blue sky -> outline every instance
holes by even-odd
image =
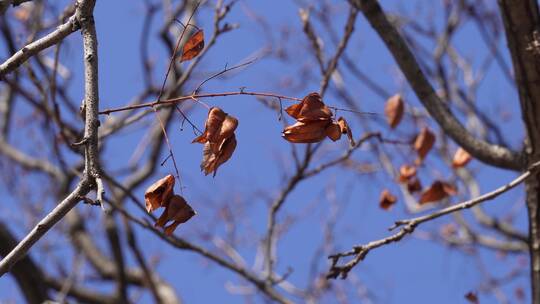
[[[233,96],[203,101],[222,108],[239,119],[240,123],[237,131],[238,147],[230,161],[221,167],[216,178],[206,177],[198,172],[202,146],[190,143],[194,135],[187,126],[180,132],[180,122],[173,125],[169,133],[185,188],[184,195],[199,214],[176,231],[177,235],[212,248],[209,243],[202,242],[198,236],[210,234],[224,236],[225,227],[215,218],[216,208],[224,202],[236,202],[246,208],[238,211],[240,220],[238,235],[246,243],[239,251],[249,266],[254,263],[254,247],[260,240],[266,226],[267,199],[261,191],[273,198],[284,184],[283,173],[291,175],[290,145],[279,137],[283,124],[277,120],[277,115],[251,97]],[[323,226],[331,205],[325,190],[335,184],[337,204],[342,205],[341,216],[336,227],[337,249],[346,250],[355,244],[368,242],[386,236],[388,227],[396,220],[408,216],[401,200],[392,211],[386,212],[379,209],[377,204],[379,192],[386,187],[397,193],[398,187],[382,172],[371,175],[361,175],[332,169],[315,178],[303,182],[289,197],[278,219],[301,216],[302,220],[290,228],[278,244],[279,261],[276,268],[283,274],[289,266],[294,269],[290,281],[305,288],[313,253],[322,241]],[[271,27],[274,40],[273,48],[282,47],[292,52],[291,61],[283,63],[271,58],[261,58],[255,63],[224,80],[211,81],[202,88],[206,92],[232,91],[244,86],[251,91],[265,91],[300,97],[319,88],[319,79],[297,79],[301,66],[312,70],[312,75],[317,75],[317,67],[308,42],[302,34],[297,2],[291,1],[243,0],[236,5],[226,21],[239,24],[239,29],[222,36],[215,47],[206,56],[195,74],[199,77],[188,83],[186,91],[192,90],[205,75],[222,69],[225,64],[233,65],[242,62],[268,45],[262,29],[245,14],[249,11],[264,17]],[[451,220],[445,218],[421,228],[419,232],[397,244],[386,246],[370,253],[365,261],[353,270],[354,276],[369,289],[376,303],[461,303],[464,294],[477,288],[484,278],[478,268],[478,258],[429,240],[422,240],[423,231],[436,231],[441,224]],[[139,42],[144,10],[142,1],[117,0],[113,1],[98,1],[95,14],[99,43],[100,95],[102,109],[125,105],[144,87],[139,55]],[[222,269],[192,253],[175,250],[149,233],[142,231],[138,234],[147,256],[159,256],[158,270],[175,288],[185,303],[244,303],[244,297],[233,295],[226,290],[225,285],[242,283],[235,274]],[[416,106],[420,105],[409,87],[397,82],[395,62],[361,15],[347,53],[371,78],[391,93],[402,92],[407,102]],[[516,93],[494,64],[476,95],[482,108],[489,115],[495,116],[500,106],[509,111],[513,119],[509,122],[501,122],[501,128],[511,145],[517,149],[523,138]],[[155,122],[153,116],[149,116],[140,126],[131,128],[106,146],[103,162],[108,169],[124,167],[148,125]],[[71,93],[76,101],[82,98],[82,55],[80,34],[73,34],[62,54],[73,73]],[[384,101],[352,77],[347,71],[343,77],[364,111],[382,113]],[[488,191],[512,179],[516,174],[489,168],[474,160],[470,165],[480,183],[482,192]],[[471,23],[455,36],[456,47],[471,58],[482,58],[487,51]],[[523,188],[519,188],[488,204],[486,208],[491,214],[504,214],[515,205],[519,206],[518,226],[525,228],[523,204],[515,204],[523,198]],[[502,275],[518,262],[517,256],[497,257],[492,251],[477,249],[485,267],[497,275]],[[166,53],[155,32],[162,22],[159,14],[153,25],[150,53],[156,64],[155,78],[161,82],[167,63]],[[428,158],[429,169],[422,173],[426,183],[433,174],[448,178],[452,175],[438,160]],[[337,143],[326,142],[323,148],[329,153],[316,160],[315,164],[345,151],[348,144],[343,140]],[[4,299],[20,299],[11,279],[1,278],[0,291]],[[395,12],[400,9],[412,12],[421,1],[402,2],[398,8],[394,1],[380,1],[384,7]],[[339,9],[335,19],[336,29],[341,32],[346,14],[345,1],[330,1]],[[199,13],[199,26],[210,34],[212,13],[207,7]],[[196,106],[189,118],[202,128],[207,109]],[[521,277],[502,288],[511,297],[515,286],[527,289],[527,277]],[[395,138],[412,133],[406,129],[394,133],[374,122],[371,124],[388,137]],[[340,113],[348,119],[357,135],[361,134],[359,121],[350,113]],[[355,153],[356,161],[374,161],[368,150],[361,150]],[[174,172],[169,161],[154,178]],[[326,103],[339,106],[341,102],[330,92],[325,99]],[[316,258],[322,272],[327,268],[325,255]],[[282,85],[289,81],[305,85],[299,90]],[[288,28],[290,37],[284,45],[280,39],[284,28]],[[494,298],[481,294],[481,301],[494,302]],[[136,193],[142,197],[148,182]],[[333,50],[332,44],[326,40],[329,49]],[[98,211],[91,211],[97,217],[101,216]],[[409,154],[395,157],[407,159]],[[256,297],[256,302],[263,302],[262,298]],[[345,284],[338,280],[331,284]],[[508,53],[503,54],[509,63]]]

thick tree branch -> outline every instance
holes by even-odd
[[[389,20],[379,4],[377,0],[350,0],[351,3],[361,10],[368,21],[377,32],[384,42],[396,61],[415,93],[431,115],[448,135],[461,146],[479,160],[488,164],[502,168],[514,170],[521,170],[524,166],[523,158],[520,153],[509,150],[508,148],[488,143],[475,137],[469,132],[463,126],[440,99],[424,74],[409,47],[401,35],[395,27]]]

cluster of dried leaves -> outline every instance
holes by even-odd
[[[405,164],[400,167],[398,181],[400,183],[405,184],[407,191],[412,194],[420,192],[418,203],[423,204],[430,203],[439,201],[447,197],[458,194],[455,186],[444,181],[436,180],[427,188],[423,189],[417,174],[419,168],[430,151],[433,147],[436,140],[435,134],[428,127],[423,127],[414,139],[413,148],[417,152],[417,157],[413,164]],[[405,108],[403,98],[398,94],[389,98],[385,106],[385,113],[388,123],[391,128],[396,128],[402,120]],[[460,147],[455,153],[452,164],[452,168],[459,168],[465,166],[471,159],[470,154]],[[387,210],[391,208],[397,201],[397,197],[392,194],[385,188],[381,193],[379,201],[379,205],[382,209]]]
[[[333,118],[333,113],[324,103],[320,94],[313,92],[304,97],[300,103],[292,105],[285,110],[290,116],[298,121],[294,124],[286,127],[282,133],[283,138],[292,143],[314,143],[319,142],[327,137],[334,141],[340,140],[342,134],[347,134],[351,146],[355,145],[351,131],[345,119],[341,116],[336,122]]]
[[[234,117],[229,115],[219,108],[213,107],[209,110],[207,119],[205,123],[205,128],[204,133],[193,140],[193,144],[196,142],[204,144],[203,153],[203,159],[200,166],[202,171],[207,175],[212,172],[214,177],[217,174],[217,169],[231,157],[237,145],[236,137],[234,132],[238,125],[238,120]]]
[[[146,210],[150,213],[161,207],[166,208],[155,224],[154,226],[164,228],[165,235],[171,235],[178,226],[179,225],[186,222],[193,217],[196,213],[182,196],[174,194],[175,177],[171,175],[167,175],[150,186],[145,193],[145,198]],[[168,226],[164,226],[171,221],[173,222]]]

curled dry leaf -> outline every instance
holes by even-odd
[[[480,303],[478,297],[475,292],[470,291],[464,296],[466,300],[470,303],[474,304],[478,304]]]
[[[180,62],[190,60],[196,57],[204,48],[204,33],[202,29],[196,31],[186,42],[184,45]]]
[[[171,235],[177,227],[179,225],[186,222],[193,217],[196,213],[183,197],[175,195],[171,197],[162,214],[158,219],[155,224],[156,227],[163,227],[166,235]],[[166,227],[165,226],[169,221],[173,221],[173,223]]]
[[[218,167],[227,161],[232,156],[237,144],[236,138],[234,132],[238,125],[238,120],[232,116],[229,115],[222,110],[216,107],[212,107],[209,111],[207,119],[205,123],[205,130],[203,134],[193,140],[193,142],[204,143],[203,154],[203,159],[201,165],[201,170],[207,175],[212,172],[216,175]]]
[[[440,181],[435,181],[430,187],[423,192],[418,203],[422,204],[439,201],[449,196],[457,194],[457,189],[452,185],[448,183]]]
[[[388,191],[390,190],[384,189],[381,193],[379,203],[380,208],[385,209],[383,210],[388,210],[397,202],[397,198]]]
[[[399,174],[399,181],[403,183],[409,181],[410,179],[415,177],[417,173],[417,170],[415,166],[405,164],[400,167]]]
[[[433,146],[436,138],[433,132],[430,131],[427,127],[423,127],[420,133],[418,134],[414,143],[414,148],[417,152],[419,157],[417,160],[417,163],[421,163]]]
[[[342,134],[341,129],[339,124],[335,122],[332,122],[331,124],[327,126],[325,132],[328,137],[333,141],[336,141],[340,139]]]
[[[207,175],[213,172],[213,176],[215,177],[218,168],[225,162],[230,159],[237,145],[236,136],[233,134],[232,136],[223,141],[223,142],[218,148],[216,153],[214,150],[214,144],[209,142],[205,143],[203,150],[203,159],[200,166],[202,171]]]
[[[167,175],[167,176],[159,180],[150,186],[145,192],[145,203],[147,212],[151,212],[162,206],[165,206],[174,193],[173,189],[174,187],[175,179],[173,175]]]
[[[420,191],[421,191],[422,187],[420,181],[417,177],[414,177],[407,182],[407,189],[409,193],[414,193]]]
[[[399,124],[402,119],[404,112],[404,103],[402,99],[401,95],[397,94],[388,99],[385,105],[385,109],[384,110],[387,121],[391,128],[395,128]]]
[[[338,120],[338,124],[340,128],[340,130],[342,134],[346,134],[347,136],[351,147],[353,147],[355,146],[355,142],[353,138],[352,132],[347,122],[343,117],[339,117]]]
[[[330,123],[329,121],[313,121],[309,122],[296,122],[294,125],[288,126],[285,128],[282,134],[283,138],[290,142],[297,143],[313,143],[318,142],[324,139],[327,135],[326,130]]]
[[[289,107],[285,110],[290,116],[301,122],[313,121],[324,120],[330,120],[332,117],[332,113],[330,109],[323,103],[322,98],[319,93],[313,92],[303,98],[299,104],[295,104]]]
[[[456,152],[453,157],[452,166],[455,168],[459,168],[464,166],[468,164],[467,163],[471,161],[471,156],[467,151],[460,147]]]

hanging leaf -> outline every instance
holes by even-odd
[[[200,166],[201,170],[207,175],[213,172],[213,176],[215,177],[218,168],[225,162],[230,159],[237,145],[236,136],[234,134],[228,138],[218,147],[217,151],[215,151],[215,145],[209,142],[205,143],[203,150],[203,159]]]
[[[439,201],[449,196],[457,194],[457,189],[451,184],[440,181],[435,181],[428,189],[423,192],[418,203],[422,204]]]
[[[222,110],[216,107],[212,107],[209,111],[207,119],[205,123],[205,130],[203,134],[193,140],[193,142],[204,143],[203,154],[203,159],[200,166],[202,171],[207,175],[213,172],[213,176],[216,175],[218,167],[227,161],[232,156],[237,144],[236,138],[234,132],[238,125],[238,120],[232,116],[229,115]]]
[[[312,121],[308,122],[298,122],[293,125],[289,126],[285,128],[282,134],[283,138],[290,142],[297,143],[313,143],[322,141],[327,135],[326,131],[327,127],[332,122],[328,121]]]
[[[422,187],[420,181],[417,177],[415,177],[407,181],[407,189],[409,193],[414,193],[420,191],[421,191]]]
[[[384,189],[381,193],[379,203],[380,208],[385,209],[383,210],[388,210],[397,202],[397,198],[388,191],[390,190]]]
[[[417,175],[417,170],[415,166],[405,164],[400,167],[399,174],[399,181],[403,183],[406,182]]]
[[[342,134],[346,134],[348,138],[350,146],[353,147],[355,146],[355,142],[353,138],[352,132],[347,122],[343,117],[339,117],[338,120],[338,124],[340,127],[341,132]]]
[[[285,110],[290,116],[301,122],[315,121],[322,120],[330,120],[333,115],[330,109],[323,103],[322,98],[319,93],[313,92],[304,97],[299,104],[295,104],[289,107]]]
[[[385,105],[385,114],[387,121],[391,128],[395,128],[401,121],[404,113],[404,103],[402,99],[401,95],[397,94],[388,99]]]
[[[477,295],[471,291],[470,291],[464,296],[467,301],[473,304],[478,304],[480,303]]]
[[[458,168],[463,167],[468,164],[471,160],[472,158],[470,154],[467,151],[460,147],[455,153],[453,158],[452,165],[454,168]]]
[[[435,136],[427,127],[423,127],[421,131],[417,136],[414,144],[414,148],[417,152],[419,157],[415,163],[420,164],[429,152],[433,146],[435,142]]]
[[[184,45],[180,62],[190,60],[196,57],[204,48],[204,34],[203,30],[199,30],[193,34],[186,42]]]
[[[167,176],[159,180],[150,186],[145,192],[145,203],[147,212],[151,212],[162,206],[165,206],[168,201],[173,194],[175,179],[173,175],[167,175]]]
[[[175,195],[171,197],[162,214],[158,219],[154,226],[164,228],[165,235],[171,235],[177,227],[179,225],[186,222],[193,217],[196,213],[183,197]],[[173,221],[173,223],[165,228],[165,226],[169,221]]]

